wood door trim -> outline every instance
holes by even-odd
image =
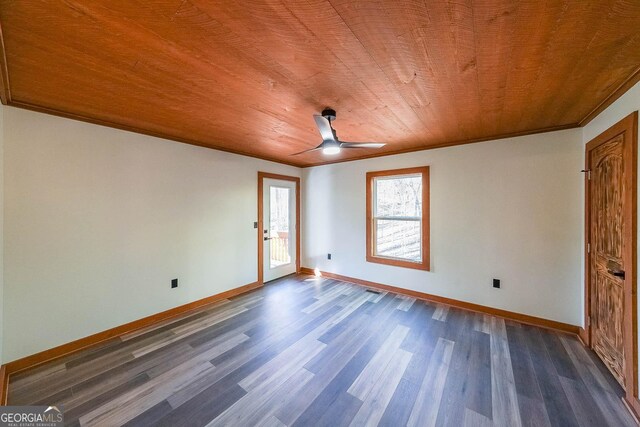
[[[258,171],[258,210],[257,208],[258,217],[257,239],[258,243],[258,276],[257,283],[264,284],[264,269],[263,258],[264,254],[263,231],[264,224],[263,217],[263,182],[264,178],[291,181],[296,183],[296,269],[296,273],[300,273],[300,256],[301,252],[300,247],[300,209],[301,203],[300,199],[301,191],[301,179],[297,177],[264,172]]]
[[[625,383],[625,398],[637,413],[640,408],[638,401],[638,369],[637,334],[637,170],[638,166],[637,158],[638,113],[637,110],[618,122],[586,144],[585,151],[585,170],[591,170],[591,153],[594,149],[619,135],[624,133],[624,159],[625,181],[626,190],[623,196],[625,206],[623,215],[625,223],[630,225],[624,228],[624,238],[626,243],[623,252],[625,263],[625,272],[629,280],[624,280],[624,331]],[[584,323],[585,327],[580,329],[580,336],[584,343],[592,348],[592,329],[590,324],[591,308],[591,261],[587,247],[591,240],[590,213],[591,204],[590,197],[590,182],[585,173],[585,246],[584,250],[585,264],[585,279],[584,288],[585,318]]]
[[[434,302],[469,311],[491,315],[518,322],[574,335],[578,334],[579,327],[574,325],[510,311],[481,305],[426,293],[393,286],[346,276],[334,273],[322,271],[321,276],[356,284],[365,287],[383,290],[411,297],[430,302]],[[315,273],[313,269],[304,266],[301,270],[301,274],[314,275]]]
[[[235,288],[154,314],[89,336],[6,363],[0,367],[0,406],[7,405],[9,377],[14,374],[95,346],[133,332],[159,324],[169,319],[186,314],[223,300],[249,292],[262,286],[259,282],[255,282]]]
[[[7,406],[8,394],[9,378],[9,374],[7,370],[6,365],[2,365],[0,368],[0,406]]]

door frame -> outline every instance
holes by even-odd
[[[589,247],[591,238],[590,215],[590,180],[589,173],[591,166],[591,154],[592,150],[620,134],[624,134],[624,149],[625,190],[623,195],[625,204],[623,216],[626,225],[623,231],[625,246],[623,250],[623,256],[626,276],[624,282],[624,327],[623,331],[625,366],[625,399],[636,413],[640,413],[640,403],[638,399],[637,310],[637,181],[637,160],[638,112],[635,111],[606,130],[586,144],[585,149],[585,219],[585,246],[584,250],[585,270],[584,297],[585,309],[584,328],[580,328],[580,338],[588,347],[592,349],[591,306],[591,271]]]
[[[300,185],[301,179],[297,177],[258,171],[258,207],[257,211],[258,215],[257,226],[258,256],[258,285],[264,285],[264,247],[263,232],[264,228],[263,211],[263,187],[265,178],[278,180],[291,181],[296,183],[296,224],[295,228],[296,238],[296,274],[300,273],[300,207],[301,203],[300,199],[301,191]]]

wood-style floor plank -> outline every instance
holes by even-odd
[[[522,426],[521,416],[518,408],[517,395],[513,370],[507,336],[506,327],[503,320],[496,318],[492,318],[491,327],[491,358],[492,390],[493,416],[494,424],[507,427],[515,427]]]
[[[39,404],[64,406],[66,425],[153,426],[375,426],[551,426],[590,425],[631,426],[635,423],[620,399],[622,390],[595,355],[572,336],[386,292],[374,293],[351,283],[306,276],[288,276],[250,293],[211,305],[179,318],[171,319],[11,377],[9,387],[9,405]]]
[[[384,371],[386,370],[388,364],[392,362],[394,357],[398,357],[397,352],[401,344],[408,332],[408,328],[400,325],[398,325],[384,343],[381,349],[376,353],[368,364],[348,390],[349,393],[365,402],[367,395],[374,386],[380,381]]]
[[[352,426],[377,425],[394,393],[413,354],[397,348],[381,374],[377,379],[368,392],[361,397],[363,404],[354,418],[351,423]]]
[[[463,414],[464,420],[462,424],[465,427],[492,427],[492,421],[488,418],[470,409],[466,408],[465,409]]]
[[[449,369],[449,366],[455,343],[445,339],[439,338],[431,358],[415,403],[407,424],[409,426],[419,427],[434,426],[438,415],[439,406]]]
[[[542,338],[543,332],[533,327],[524,327],[527,332],[526,336],[527,344],[540,389],[544,404],[550,421],[552,426],[575,426],[579,425],[577,420],[564,391],[554,365]]]

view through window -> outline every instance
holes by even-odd
[[[291,262],[291,258],[289,250],[289,236],[290,208],[289,204],[290,200],[290,189],[282,187],[270,186],[270,231],[269,235],[270,239],[270,267],[274,268]]]
[[[417,262],[421,260],[422,179],[420,175],[413,176],[375,178],[375,234],[376,238],[375,255],[406,259]]]

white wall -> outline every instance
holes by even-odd
[[[303,266],[357,278],[578,325],[582,324],[581,266],[583,223],[583,177],[579,171],[583,168],[583,147],[581,129],[570,130],[323,166],[305,169],[303,175]],[[430,166],[431,192],[431,272],[365,262],[365,172],[424,165]],[[502,279],[502,289],[492,289],[492,278]],[[327,253],[332,253],[332,260],[327,260]]]
[[[256,280],[255,220],[256,214],[256,170],[300,176],[297,168],[21,110],[0,105],[0,184],[4,176],[4,192],[0,192],[0,236],[4,237],[4,263],[0,262],[0,352],[5,362]],[[581,130],[571,130],[303,169],[302,265],[350,276],[574,324],[582,325],[583,247],[583,201],[582,170],[585,143],[640,106],[640,83]],[[431,273],[365,262],[365,172],[422,165],[431,166]],[[491,288],[492,277],[502,278],[502,290]],[[170,290],[169,280],[178,276],[181,287]]]
[[[583,142],[585,145],[591,140],[616,123],[630,114],[635,111],[640,110],[640,83],[638,83],[583,128]],[[640,304],[638,304],[638,319],[640,319]],[[640,265],[640,251],[638,251],[638,265]],[[639,230],[638,243],[640,243],[640,228]],[[638,179],[640,180],[640,173],[638,173]],[[640,327],[638,330],[640,335]],[[640,188],[640,181],[638,186]]]
[[[257,215],[257,170],[300,176],[301,169],[8,107],[4,107],[5,208],[4,247],[5,267],[4,358],[5,362],[83,337],[154,313],[256,281],[257,277],[256,230],[252,227]],[[169,281],[179,277],[179,287],[171,290]]]

